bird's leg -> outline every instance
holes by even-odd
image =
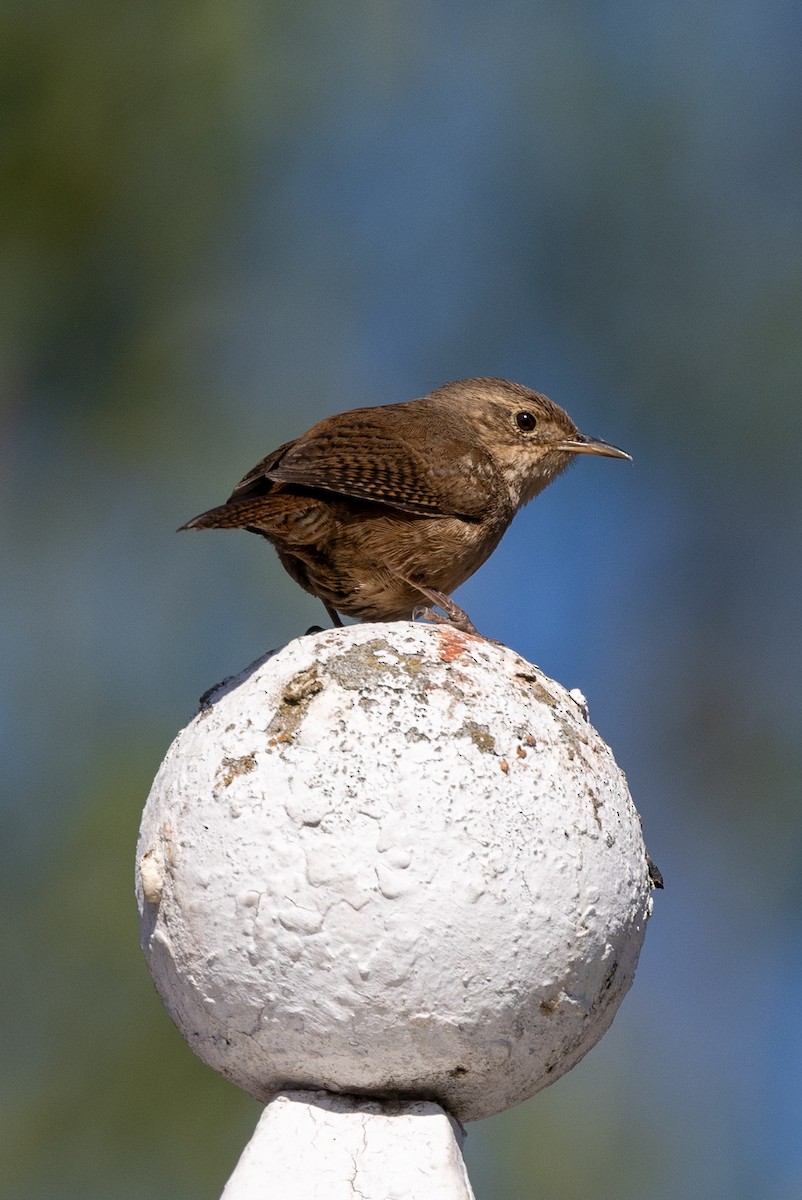
[[[338,628],[342,627],[343,624],[336,610],[324,601],[324,606],[334,626]]]
[[[446,594],[416,584],[417,589],[435,606],[444,612],[448,622],[461,631],[472,635],[479,636],[478,631],[466,613]],[[418,605],[413,611],[412,616],[413,620],[422,619],[427,621],[444,623],[433,608]]]
[[[323,602],[327,612],[335,627],[342,627],[342,622],[337,612],[331,607],[327,603]],[[323,627],[317,625],[313,625],[306,630],[305,636],[318,633],[323,631]]]

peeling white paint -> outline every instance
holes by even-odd
[[[143,947],[157,987],[190,1045],[207,1063],[263,1101],[281,1089],[311,1088],[435,1099],[462,1121],[488,1116],[527,1098],[568,1071],[605,1032],[632,980],[652,903],[640,823],[622,774],[576,698],[508,649],[443,627],[400,623],[358,625],[300,638],[224,685],[174,742],[157,776],[143,817],[137,861]]]

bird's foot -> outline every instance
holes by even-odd
[[[413,609],[411,616],[412,620],[435,624],[451,624],[449,618],[443,613],[437,611],[434,607],[419,605]]]
[[[462,632],[475,636],[480,636],[477,630],[466,613],[447,596],[436,593],[431,593],[431,598],[436,606],[417,606],[413,611],[412,620],[421,620],[432,623],[449,624]]]
[[[646,854],[647,868],[647,874],[653,889],[664,889],[664,883],[662,875],[659,869],[653,861],[648,853]]]
[[[217,691],[221,689],[227,684],[231,682],[234,676],[230,675],[206,690],[200,697],[198,701],[199,710],[202,711],[209,709],[212,705],[212,698]]]

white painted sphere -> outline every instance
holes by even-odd
[[[354,626],[302,637],[219,687],[174,742],[156,778],[143,816],[138,854],[137,888],[144,953],[165,1004],[192,1048],[209,1065],[263,1101],[278,1090],[302,1088],[436,1100],[463,1122],[484,1117],[521,1102],[569,1070],[603,1035],[632,982],[652,902],[641,826],[622,773],[575,698],[509,649],[444,627],[400,622]]]

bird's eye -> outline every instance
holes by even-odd
[[[537,418],[531,411],[521,411],[516,414],[515,419],[517,425],[519,429],[525,432],[533,431],[537,423]]]

